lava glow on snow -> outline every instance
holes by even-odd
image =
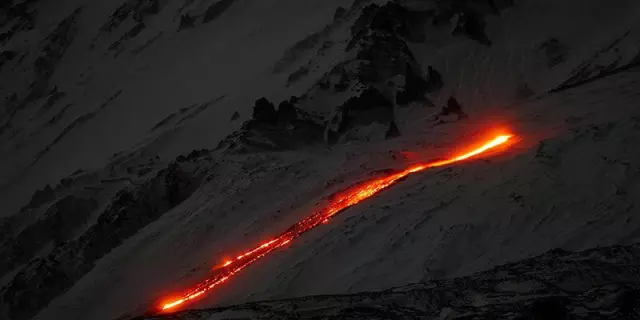
[[[233,259],[225,261],[222,265],[214,268],[214,274],[209,278],[183,293],[179,298],[167,299],[160,304],[160,310],[166,312],[176,309],[180,306],[202,296],[217,286],[225,282],[245,268],[275,250],[284,246],[302,234],[327,221],[336,214],[376,194],[382,190],[394,184],[406,176],[432,168],[444,166],[477,157],[490,151],[495,151],[499,147],[506,147],[513,136],[509,134],[502,134],[494,137],[475,149],[444,160],[418,164],[412,166],[402,171],[383,177],[364,182],[348,189],[335,196],[328,205],[306,218],[293,225],[280,235],[259,245],[251,250],[238,255]]]

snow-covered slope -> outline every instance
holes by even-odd
[[[401,169],[414,162],[446,156],[496,129],[514,132],[520,141],[508,152],[491,158],[421,173],[347,211],[249,268],[189,307],[203,307],[306,295],[351,293],[473,273],[560,247],[574,250],[639,241],[640,154],[635,150],[640,143],[640,23],[640,2],[629,0],[610,5],[605,1],[361,1],[226,0],[218,1],[54,1],[30,0],[3,9],[0,90],[5,97],[0,136],[2,169],[0,237],[0,317],[11,319],[108,319],[133,317],[148,311],[160,299],[197,283],[228,256],[250,248],[308,215],[333,193],[391,169]],[[453,95],[462,108],[443,107]]]

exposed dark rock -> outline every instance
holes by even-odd
[[[394,102],[400,105],[405,105],[413,101],[426,101],[425,94],[442,88],[442,80],[440,75],[430,67],[426,80],[420,66],[403,38],[411,36],[411,25],[423,21],[424,17],[416,15],[397,2],[390,2],[382,6],[371,4],[365,7],[350,29],[352,36],[345,50],[357,50],[356,56],[354,60],[341,63],[337,65],[317,83],[318,87],[325,89],[333,88],[336,92],[341,92],[347,89],[361,84],[367,86],[379,86],[398,76],[404,76],[404,88],[397,88]]]
[[[239,112],[235,111],[232,115],[231,117],[231,121],[233,121],[237,120],[240,116]]]
[[[444,85],[441,74],[431,66],[428,66],[427,73],[427,85],[429,92],[440,90],[443,86]]]
[[[458,14],[458,19],[453,31],[453,35],[461,34],[467,36],[469,38],[487,46],[491,46],[491,42],[485,32],[485,25],[484,18],[477,14],[467,11]]]
[[[574,253],[563,251],[552,251],[536,257],[496,267],[490,270],[459,278],[436,280],[396,287],[382,291],[337,295],[310,296],[290,299],[254,302],[219,308],[192,310],[169,315],[142,317],[136,319],[173,320],[203,319],[220,317],[235,318],[244,317],[254,319],[484,319],[549,319],[635,319],[640,312],[640,304],[636,303],[640,285],[640,244],[628,246],[605,247]]]
[[[227,10],[228,10],[235,1],[236,0],[220,0],[210,6],[205,13],[203,18],[203,22],[206,23],[212,21],[220,16]]]
[[[148,16],[157,14],[160,10],[160,4],[159,0],[128,0],[115,10],[100,28],[100,32],[112,32],[121,25],[126,19],[130,17],[135,21],[139,23],[144,21],[144,19]]]
[[[350,80],[349,76],[345,73],[342,73],[340,77],[340,78],[339,82],[334,85],[334,88],[336,92],[342,92],[346,90],[349,86],[349,82]]]
[[[59,23],[52,33],[50,33],[44,41],[44,44],[39,56],[34,63],[36,70],[36,78],[31,87],[31,91],[26,100],[32,100],[40,97],[47,89],[49,85],[49,80],[57,66],[57,64],[64,55],[67,49],[72,43],[77,32],[76,21],[82,10],[77,8],[72,14]]]
[[[446,116],[452,114],[458,115],[458,119],[462,119],[467,117],[458,101],[457,101],[453,96],[448,99],[447,104],[447,105],[443,107],[441,114],[442,116]]]
[[[639,309],[640,303],[640,289],[625,288],[616,298],[613,307],[617,307],[620,313],[625,316],[630,316],[634,315],[635,310]]]
[[[8,11],[14,4],[13,0],[6,0],[1,2],[0,3],[0,13],[4,14],[8,13],[5,11]]]
[[[393,118],[393,103],[390,101],[377,89],[369,87],[358,96],[349,98],[345,103],[338,107],[338,112],[330,125],[334,128],[329,127],[325,138],[329,144],[336,142],[336,138],[352,128],[358,126],[368,125],[375,122],[383,124],[389,123]]]
[[[301,66],[300,68],[288,76],[287,81],[287,86],[289,86],[308,74],[309,70],[307,66]]]
[[[0,258],[0,275],[2,275],[19,265],[28,262],[39,251],[46,245],[51,243],[55,246],[71,239],[75,236],[75,231],[86,222],[87,218],[97,206],[97,202],[92,199],[79,198],[69,195],[56,202],[45,212],[44,217],[26,228],[19,234],[7,245],[0,246]]]
[[[5,50],[0,53],[0,67],[6,61],[10,61],[14,59],[16,57],[17,53],[14,51],[9,50]]]
[[[275,107],[270,101],[263,97],[256,101],[253,110],[253,119],[258,122],[263,124],[276,125],[278,117],[276,112]]]
[[[31,30],[35,27],[35,12],[29,10],[29,1],[24,1],[15,5],[11,2],[4,2],[4,13],[7,18],[0,22],[0,27],[4,27],[6,22],[13,21],[13,26],[5,32],[0,34],[0,44],[3,44],[9,41],[18,33]]]
[[[53,299],[67,290],[93,268],[96,261],[121,244],[126,239],[132,236],[145,226],[159,218],[163,214],[189,197],[199,185],[203,173],[199,172],[197,162],[190,161],[183,163],[174,162],[167,168],[158,172],[156,176],[147,182],[137,187],[124,189],[118,192],[109,205],[99,216],[96,223],[75,239],[70,238],[66,232],[62,237],[70,241],[60,243],[46,256],[34,259],[21,270],[0,292],[0,314],[6,315],[7,319],[16,320],[29,319]],[[189,159],[202,156],[203,151],[198,151],[187,157]],[[84,215],[88,210],[81,210]]]
[[[187,29],[188,28],[192,28],[194,25],[195,20],[191,15],[187,14],[183,14],[180,18],[179,30]]]
[[[294,123],[297,119],[297,114],[295,106],[290,102],[285,100],[280,103],[278,107],[277,114],[277,122],[282,125],[286,125]]]
[[[52,187],[48,184],[41,190],[35,191],[27,205],[20,210],[25,211],[31,209],[37,208],[41,206],[46,203],[51,202],[55,197],[55,193]]]
[[[356,20],[350,29],[352,39],[346,49],[349,50],[354,47],[357,42],[364,33],[374,16],[378,11],[380,7],[376,4],[371,4],[362,9],[360,16]]]
[[[346,13],[346,9],[343,7],[339,6],[335,11],[333,18],[334,22],[335,21],[342,18],[345,14]]]
[[[358,73],[358,77],[362,82],[367,85],[384,81],[391,78],[396,75],[401,75],[405,73],[407,63],[410,63],[415,70],[420,69],[414,57],[405,42],[392,33],[374,33],[369,35],[363,36],[360,49],[356,58],[364,61]]]
[[[388,131],[387,131],[385,135],[385,139],[390,139],[398,137],[401,135],[400,131],[395,121],[391,121],[389,125]]]
[[[295,106],[299,98],[292,96],[289,100],[281,101],[276,112],[272,103],[263,97],[256,101],[253,118],[243,124],[241,129],[228,136],[219,143],[217,149],[224,149],[239,153],[270,150],[287,150],[321,142],[323,129],[319,119],[315,119]]]
[[[130,30],[129,30],[119,39],[113,43],[108,47],[108,50],[115,50],[117,51],[116,55],[118,55],[122,50],[122,43],[131,39],[137,36],[140,32],[146,28],[146,25],[142,22],[135,24]]]
[[[425,99],[425,93],[430,90],[429,83],[425,80],[419,75],[415,73],[410,63],[406,63],[405,80],[405,87],[403,91],[398,92],[396,98],[396,102],[400,105],[405,105],[411,102],[416,101],[420,101]]]

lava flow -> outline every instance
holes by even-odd
[[[479,147],[448,159],[414,165],[404,170],[385,177],[374,179],[357,185],[337,195],[327,206],[295,224],[278,236],[261,244],[253,249],[237,256],[233,259],[225,261],[221,266],[215,268],[215,274],[188,291],[179,298],[165,301],[160,306],[161,311],[168,311],[195,299],[203,295],[218,285],[223,283],[248,266],[275,250],[287,244],[302,234],[327,221],[336,214],[372,196],[410,174],[419,172],[431,168],[444,166],[479,156],[500,146],[505,146],[514,136],[505,134],[496,136]]]

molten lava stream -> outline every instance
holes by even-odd
[[[180,298],[164,301],[160,306],[160,311],[171,311],[182,305],[199,297],[226,281],[248,266],[275,250],[287,244],[302,234],[327,221],[339,212],[356,204],[374,195],[397,182],[401,179],[411,174],[423,171],[430,168],[445,166],[479,156],[500,146],[505,146],[514,136],[506,134],[496,136],[479,147],[451,158],[444,160],[419,164],[410,167],[402,171],[380,178],[371,180],[357,185],[337,195],[327,206],[295,224],[273,239],[263,243],[251,250],[236,256],[234,259],[226,261],[220,266],[214,268],[214,274],[191,289],[187,290]]]

